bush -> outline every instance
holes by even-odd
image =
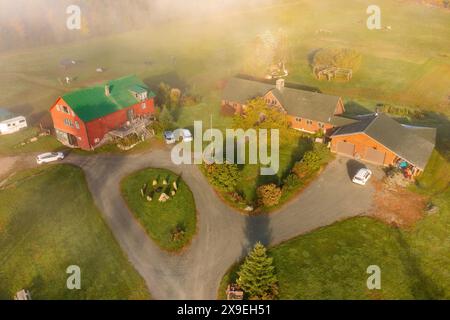
[[[304,155],[301,161],[297,162],[293,167],[292,172],[300,178],[304,178],[315,172],[319,170],[322,165],[329,159],[330,153],[329,149],[325,145],[315,143],[312,151],[307,151]]]
[[[318,50],[314,56],[313,60],[313,64],[316,66],[322,65],[326,66],[351,69],[355,71],[359,68],[362,58],[361,54],[356,51],[352,49],[344,48],[328,48]]]
[[[231,192],[235,190],[239,177],[239,170],[236,164],[217,164],[205,164],[205,171],[207,176],[212,184],[217,187],[225,191]]]
[[[379,105],[379,111],[390,114],[403,117],[411,117],[419,119],[424,117],[425,116],[423,112],[419,110],[416,110],[405,107],[401,107],[389,105]]]
[[[271,207],[276,205],[279,203],[282,193],[281,189],[276,185],[272,183],[272,184],[263,185],[259,187],[258,186],[257,193],[258,199],[264,207]]]
[[[299,177],[295,174],[290,173],[284,180],[283,183],[282,191],[284,192],[288,192],[293,190],[298,187],[301,183]]]

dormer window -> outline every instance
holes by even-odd
[[[128,90],[130,90],[130,91],[136,99],[140,101],[144,101],[146,100],[148,95],[147,90],[139,86],[135,86]]]
[[[69,108],[65,106],[62,106],[62,109],[64,113],[69,114],[70,114]]]

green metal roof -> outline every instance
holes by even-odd
[[[134,90],[139,90],[138,94],[148,90],[148,97],[150,98],[155,96],[142,81],[135,76],[132,75],[87,88],[78,90],[64,95],[62,98],[84,122],[88,122],[115,112],[122,109],[127,108],[139,102],[132,92],[137,92]],[[109,85],[110,94],[108,97],[105,93],[105,85]]]

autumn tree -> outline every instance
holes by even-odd
[[[237,284],[242,288],[247,296],[251,299],[262,299],[264,300],[277,298],[276,297],[278,293],[277,280],[273,263],[273,258],[268,257],[265,247],[259,242],[258,242],[245,260],[237,274],[238,274]]]
[[[257,193],[258,199],[261,203],[263,206],[268,207],[274,206],[278,204],[280,200],[282,194],[282,190],[276,185],[272,183],[270,184],[263,185],[259,187],[258,186]]]
[[[289,129],[289,123],[285,114],[277,106],[268,106],[266,102],[263,98],[257,98],[248,102],[244,115],[236,115],[233,119],[233,127],[236,129],[241,129],[246,130],[251,128],[260,129],[279,129],[280,144],[290,144],[294,135],[293,131]],[[267,137],[270,139],[270,132]]]

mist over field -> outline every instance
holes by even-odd
[[[156,26],[161,23],[180,18],[202,19],[213,13],[223,12],[246,9],[261,5],[270,4],[273,0],[251,0],[247,1],[235,0],[222,0],[218,1],[204,0],[130,0],[126,1],[114,0],[0,0],[0,51],[50,44],[59,43],[95,36],[127,31],[150,25]],[[82,15],[82,29],[78,32],[72,32],[66,28],[66,20],[68,16],[66,10],[69,5],[76,5],[80,7]]]

